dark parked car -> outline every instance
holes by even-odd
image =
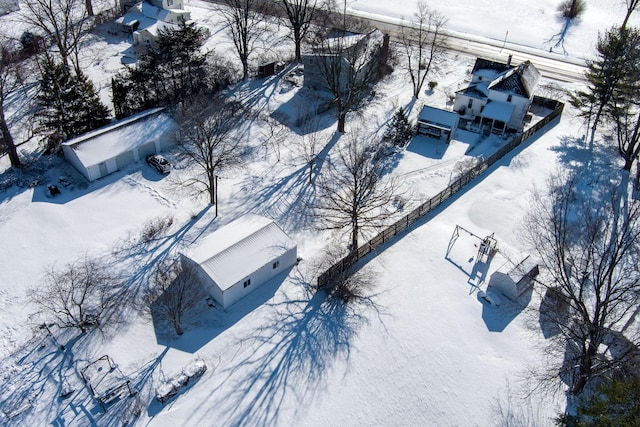
[[[149,165],[153,167],[160,173],[164,174],[168,174],[171,169],[171,165],[163,156],[159,155],[150,155],[146,157],[146,161]]]

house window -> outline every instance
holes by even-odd
[[[512,98],[512,95],[508,95],[507,100],[507,102],[511,102]]]
[[[276,269],[279,265],[279,261],[280,260],[276,261],[272,264],[273,269]]]
[[[481,106],[480,111],[480,113],[482,113],[485,107],[486,106]]]
[[[251,280],[249,279],[245,280],[243,283],[243,287],[245,288],[249,286],[251,284]]]
[[[172,6],[173,4],[173,0],[167,0],[167,4],[168,6]]]
[[[467,108],[471,109],[473,105],[473,100],[471,99],[469,99],[468,103]]]

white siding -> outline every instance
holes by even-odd
[[[296,248],[292,248],[281,256],[272,260],[268,263],[236,283],[224,292],[224,302],[223,306],[226,308],[233,304],[245,296],[249,294],[273,278],[294,265],[297,261],[297,253]],[[249,278],[251,281],[250,285],[245,288],[243,282]],[[276,261],[279,265],[274,270],[273,266]]]
[[[209,294],[225,309],[297,263],[297,246],[272,220],[255,215],[247,215],[225,226],[208,236],[197,246],[182,254],[183,259],[198,266],[198,270],[203,273],[203,285]],[[248,279],[252,281],[246,288],[243,282]]]

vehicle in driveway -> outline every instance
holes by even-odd
[[[155,154],[157,155],[150,155],[146,157],[146,163],[155,168],[159,173],[167,174],[171,171],[171,165],[163,156]]]

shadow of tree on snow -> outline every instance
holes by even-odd
[[[379,308],[369,297],[349,306],[329,297],[324,291],[318,291],[309,300],[289,301],[270,305],[271,315],[267,314],[267,322],[252,335],[241,341],[255,346],[254,350],[227,372],[228,380],[234,382],[228,389],[232,392],[221,398],[220,409],[225,408],[219,414],[223,425],[246,426],[273,426],[279,424],[280,410],[283,404],[293,397],[297,403],[294,416],[304,408],[303,402],[308,402],[325,383],[325,376],[336,360],[348,360],[351,352],[351,344],[360,327],[369,321],[364,309],[380,313]]]

